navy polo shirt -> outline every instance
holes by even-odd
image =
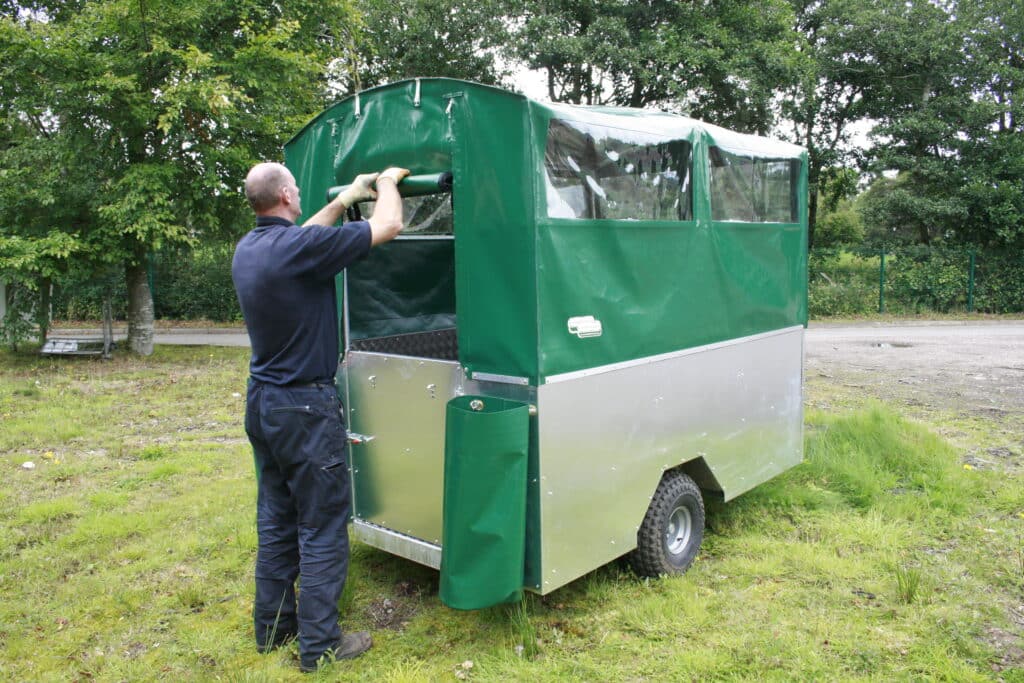
[[[250,375],[256,380],[277,385],[329,381],[334,377],[339,359],[339,331],[334,277],[350,264],[366,256],[371,246],[370,225],[364,221],[349,222],[340,227],[318,226],[299,227],[285,218],[259,216],[256,227],[237,243],[232,265],[232,278],[247,327],[252,349]]]

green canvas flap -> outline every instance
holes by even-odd
[[[458,609],[479,609],[502,603],[518,601],[521,597],[524,573],[527,460],[529,438],[529,410],[527,404],[491,397],[463,396],[451,400],[447,405],[444,482],[443,527],[440,596],[445,605]]]

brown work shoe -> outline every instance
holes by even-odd
[[[303,672],[316,672],[321,664],[326,664],[338,660],[355,658],[372,647],[372,639],[369,633],[365,631],[351,633],[343,634],[340,642],[332,649],[324,653],[317,662],[310,665],[303,663],[299,665]]]

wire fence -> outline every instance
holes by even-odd
[[[907,314],[964,312],[1013,313],[1024,311],[1024,254],[1007,250],[990,250],[955,247],[931,247],[913,246],[872,251],[863,249],[814,249],[809,256],[809,312],[812,317],[862,315],[873,313]]]

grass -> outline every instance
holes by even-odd
[[[810,384],[806,427],[806,463],[728,504],[708,502],[708,528],[702,553],[686,576],[650,581],[638,579],[618,564],[607,565],[545,597],[527,595],[521,604],[471,612],[446,609],[437,598],[438,573],[362,545],[353,545],[350,578],[340,604],[346,629],[373,629],[376,645],[366,656],[302,677],[294,644],[265,657],[256,653],[251,633],[251,583],[255,546],[253,461],[241,426],[246,350],[161,346],[148,360],[120,356],[111,362],[0,354],[0,592],[0,680],[223,680],[540,681],[797,680],[1024,680],[1020,637],[1024,596],[1024,480],[1014,467],[964,468],[966,454],[1008,445],[1020,452],[1020,431],[985,417],[934,414],[908,419],[889,406],[820,382]]]

